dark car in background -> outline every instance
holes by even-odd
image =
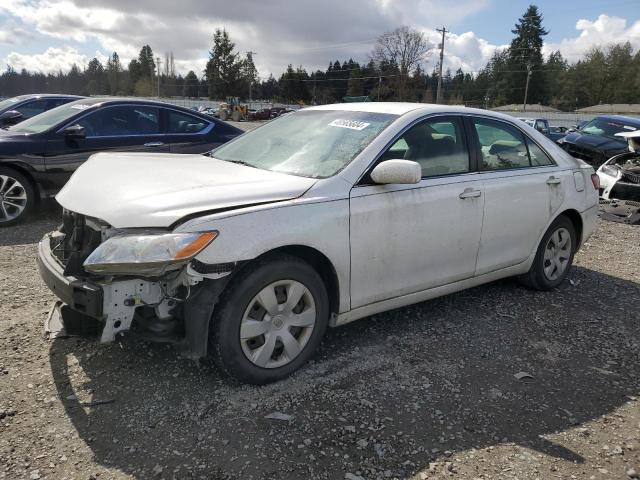
[[[22,95],[4,99],[0,101],[0,128],[5,128],[9,126],[14,125],[49,110],[68,103],[84,98],[80,96],[56,94],[31,94],[29,95]]]
[[[583,125],[580,129],[569,133],[563,138],[557,141],[559,145],[574,157],[583,160],[596,169],[612,157],[628,151],[627,141],[622,137],[615,135],[619,133],[630,132],[640,129],[640,119],[615,115],[597,117]]]
[[[115,99],[87,98],[63,105],[33,117],[5,130],[0,130],[0,227],[18,222],[42,199],[52,196],[59,191],[76,169],[94,153],[105,151],[193,153],[205,153],[241,134],[242,130],[224,122],[194,111],[164,103],[132,99]],[[100,179],[96,179],[96,188],[101,187]]]

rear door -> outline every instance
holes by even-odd
[[[476,137],[480,176],[483,180],[484,200],[484,219],[475,275],[480,275],[526,261],[534,250],[541,235],[552,215],[559,206],[564,191],[557,167],[543,150],[520,130],[508,122],[480,117],[468,117],[469,129]]]
[[[127,105],[108,105],[95,110],[63,127],[48,140],[45,161],[46,172],[50,173],[58,188],[65,184],[72,173],[94,153],[108,151],[151,152],[169,152],[169,145],[161,131],[159,107],[144,105],[129,104]],[[63,131],[65,127],[78,124],[85,128],[86,138],[68,138]]]
[[[181,111],[168,108],[163,108],[166,135],[167,141],[171,144],[170,151],[173,153],[204,153],[224,143],[226,139],[220,137],[216,127],[218,126],[213,119],[210,120]]]

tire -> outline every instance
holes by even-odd
[[[321,277],[309,264],[296,257],[285,255],[280,255],[260,260],[239,273],[230,283],[214,311],[209,336],[209,351],[215,364],[227,374],[245,383],[261,385],[281,380],[300,368],[309,360],[319,345],[327,328],[329,316],[329,301],[327,291]],[[292,304],[299,294],[300,298],[293,308],[289,306],[290,294]]]
[[[528,273],[520,277],[520,281],[529,287],[537,290],[546,291],[554,289],[564,281],[571,268],[578,241],[574,225],[568,217],[561,215],[553,222],[545,233],[539,245],[532,265]],[[561,245],[566,244],[569,250],[565,251],[551,246],[557,243]],[[553,261],[555,251],[563,268]]]
[[[6,227],[20,222],[26,218],[32,210],[36,202],[36,192],[30,180],[25,176],[19,172],[8,167],[4,167],[0,166],[0,227]]]

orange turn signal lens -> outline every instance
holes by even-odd
[[[218,235],[218,231],[214,231],[210,232],[205,232],[201,234],[193,241],[189,244],[177,251],[175,255],[174,260],[179,260],[189,258],[197,254],[216,238]]]

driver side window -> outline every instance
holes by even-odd
[[[383,154],[382,159],[403,159],[415,161],[420,164],[423,178],[444,175],[470,172],[469,153],[464,139],[462,122],[459,118],[451,117],[436,117],[422,122],[410,128]]]

